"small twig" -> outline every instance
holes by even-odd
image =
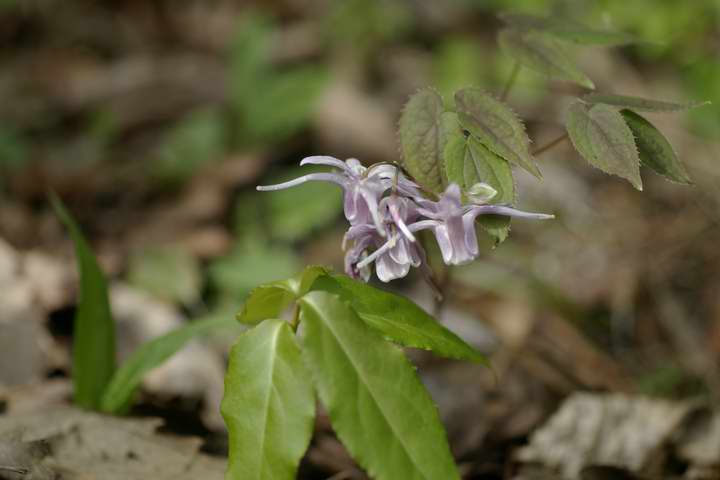
[[[552,148],[568,138],[567,132],[562,134],[562,135],[548,143],[538,148],[532,152],[532,155],[535,156],[539,155]]]
[[[451,265],[444,268],[444,274],[440,280],[436,282],[436,287],[439,293],[435,298],[433,309],[433,315],[436,319],[440,320],[448,296],[446,292],[451,283],[452,271]]]
[[[506,100],[509,94],[511,89],[514,85],[517,79],[521,66],[519,62],[515,62],[509,78],[506,83],[503,91],[500,98],[503,102]]]

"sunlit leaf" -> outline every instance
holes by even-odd
[[[533,31],[522,32],[512,29],[505,29],[500,31],[498,39],[501,50],[524,66],[549,77],[554,79],[572,82],[589,89],[594,89],[594,83],[580,70],[569,56],[562,44],[549,35]]]
[[[475,88],[468,88],[457,91],[455,95],[455,101],[459,120],[463,128],[467,130],[491,151],[503,158],[523,168],[540,179],[540,173],[529,151],[529,140],[523,124],[509,107],[489,94]]]
[[[638,97],[610,94],[592,93],[582,98],[585,102],[593,104],[602,104],[631,109],[636,111],[653,112],[673,112],[686,110],[710,104],[708,101],[700,102],[694,102],[678,103],[647,99]]]
[[[80,278],[80,286],[79,299],[74,320],[73,335],[73,377],[75,401],[81,407],[98,410],[103,393],[111,378],[115,369],[115,327],[110,307],[106,279],[79,227],[56,195],[50,194],[50,200],[57,215],[69,231],[75,245],[76,256]]]
[[[629,110],[622,110],[621,113],[628,126],[633,133],[642,165],[647,166],[657,173],[671,180],[681,183],[688,184],[692,183],[683,165],[677,157],[671,145],[661,132],[646,119],[636,113]]]
[[[326,292],[314,291],[301,298],[301,320],[305,329],[302,354],[310,367],[322,402],[328,411],[333,428],[342,442],[360,465],[366,469],[370,477],[379,480],[450,480],[459,478],[437,410],[428,393],[417,377],[415,370],[399,348],[387,342],[356,315],[353,310],[336,296]]]
[[[442,139],[443,135],[442,116],[444,109],[442,99],[433,89],[423,89],[412,95],[403,110],[399,125],[400,140],[404,167],[421,185],[436,192],[441,192],[445,184],[442,151]]]
[[[105,412],[117,414],[126,412],[130,406],[135,392],[148,372],[159,366],[184,347],[191,340],[217,330],[238,326],[230,312],[224,312],[193,321],[181,327],[147,342],[139,347],[116,371],[104,392],[100,408]]]
[[[321,290],[335,294],[349,303],[361,319],[388,339],[403,346],[424,349],[444,357],[487,363],[486,358],[449,330],[444,327],[417,305],[405,298],[373,287],[365,283],[354,280],[344,275],[323,275],[316,280],[312,290]]]
[[[273,319],[267,320],[241,335],[231,350],[221,411],[229,432],[229,452],[226,478],[248,480],[294,480],[299,462],[309,444],[314,426],[315,400],[311,381],[292,331],[285,321]]]
[[[134,253],[130,259],[128,269],[128,281],[133,285],[167,301],[188,304],[196,302],[199,298],[202,282],[199,260],[187,251],[177,246],[147,248]]]
[[[256,324],[266,319],[278,317],[290,304],[293,300],[297,299],[309,291],[316,279],[320,276],[329,272],[326,268],[318,266],[309,266],[303,272],[292,278],[276,281],[259,286],[252,290],[241,310],[237,316],[237,320],[246,324]]]
[[[506,13],[498,15],[506,24],[520,31],[534,30],[548,34],[560,40],[578,44],[591,45],[603,45],[612,46],[628,44],[636,41],[634,36],[623,32],[611,30],[590,28],[572,19],[552,17],[541,17],[525,14]]]
[[[574,146],[577,150],[588,162],[607,173],[617,175],[630,181],[638,190],[642,190],[642,184],[639,171],[640,160],[633,134],[620,113],[616,108],[604,104],[588,105],[579,101],[572,104],[568,110],[567,123],[567,130]]]

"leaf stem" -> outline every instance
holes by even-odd
[[[540,147],[531,152],[532,155],[535,156],[542,154],[546,151],[551,149],[562,142],[568,138],[568,133],[566,132],[560,136]]]
[[[299,303],[296,302],[294,306],[293,313],[293,317],[289,324],[293,331],[296,332],[299,325],[300,319],[300,308]]]
[[[521,66],[519,62],[515,62],[513,68],[509,77],[506,83],[503,91],[500,97],[501,101],[505,101],[509,94],[517,79]]]

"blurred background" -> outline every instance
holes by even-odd
[[[648,395],[686,406],[687,398],[715,405],[720,397],[720,8],[717,0],[672,1],[432,0],[113,1],[1,0],[0,9],[0,304],[0,342],[0,385],[50,385],[62,392],[69,374],[69,350],[77,290],[71,240],[48,206],[46,192],[55,189],[81,225],[112,282],[112,303],[120,325],[121,354],[125,355],[145,340],[202,315],[234,313],[249,290],[260,283],[293,275],[308,263],[342,266],[341,238],[346,228],[338,189],[315,183],[276,193],[257,194],[253,186],[281,181],[309,171],[297,165],[303,157],[316,154],[358,158],[366,164],[399,160],[396,124],[404,102],[417,88],[432,85],[445,95],[470,84],[500,93],[514,64],[497,49],[498,12],[561,13],[590,25],[628,31],[642,41],[621,48],[577,48],[575,58],[601,91],[673,101],[711,100],[714,104],[684,113],[647,115],[671,141],[695,185],[677,185],[643,171],[644,192],[588,166],[566,142],[538,156],[543,182],[517,170],[520,209],[556,213],[555,222],[514,222],[511,238],[494,249],[488,239],[481,259],[454,272],[442,318],[452,329],[492,357],[495,371],[412,353],[448,427],[452,447],[467,478],[505,478],[510,464],[544,462],[527,444],[564,401],[578,391]],[[224,433],[216,407],[221,397],[224,356],[232,338],[212,338],[194,345],[149,377],[136,413],[165,417],[171,430],[204,436],[206,452],[224,455]],[[536,147],[562,134],[564,109],[582,91],[522,69],[508,101],[524,120]],[[322,416],[300,478],[361,478]],[[390,286],[430,309],[432,296],[418,275]],[[684,475],[694,460],[643,458],[663,472]]]

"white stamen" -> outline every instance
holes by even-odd
[[[357,268],[363,268],[371,263],[380,256],[385,253],[390,249],[394,247],[398,238],[397,236],[393,236],[386,242],[380,247],[357,264]]]

